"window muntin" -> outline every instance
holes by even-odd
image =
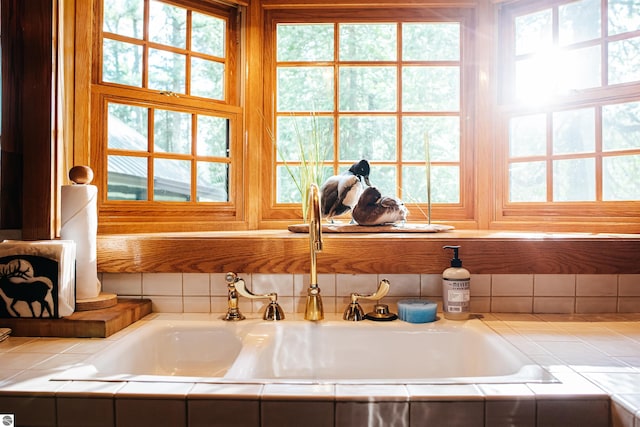
[[[159,108],[150,108],[109,102],[107,163],[108,167],[107,188],[107,201],[172,201],[229,202],[229,119],[200,114],[193,114]],[[197,185],[192,189],[192,178],[197,174]],[[148,129],[153,129],[150,138]]]
[[[346,170],[355,161],[366,157],[372,164],[371,180],[384,194],[397,195],[410,204],[427,203],[425,135],[429,137],[432,166],[432,202],[439,204],[460,207],[467,196],[463,195],[463,181],[465,152],[461,141],[465,139],[461,124],[461,116],[465,114],[463,99],[462,20],[444,20],[431,18],[418,21],[414,18],[410,20],[367,21],[364,17],[355,22],[351,18],[342,22],[277,22],[274,31],[276,60],[273,64],[276,88],[275,111],[275,204],[299,203],[300,197],[285,167],[296,167],[297,155],[289,147],[296,146],[296,137],[312,131],[305,123],[298,123],[299,134],[295,135],[282,126],[289,122],[299,122],[310,115],[323,122],[323,143],[330,147],[326,153],[326,176]],[[415,220],[424,219],[424,210],[416,209]]]
[[[503,20],[504,71],[502,93],[503,125],[505,129],[505,169],[503,214],[531,216],[532,203],[541,205],[535,211],[544,216],[547,211],[575,218],[603,215],[628,216],[629,208],[617,208],[609,202],[636,202],[640,200],[637,183],[640,179],[639,146],[634,142],[638,135],[634,128],[640,120],[639,102],[640,98],[640,64],[630,56],[638,47],[640,24],[640,5],[621,4],[618,0],[582,0],[554,2],[522,2],[503,8]]]
[[[514,74],[515,86],[503,88],[506,99],[511,102],[542,103],[552,101],[555,97],[571,95],[578,91],[640,81],[640,66],[635,59],[640,51],[640,5],[625,3],[615,0],[608,0],[603,9],[601,0],[580,0],[551,3],[533,2],[525,3],[537,9],[518,11],[519,3],[512,8],[507,8],[508,21],[505,26],[512,29],[511,45],[507,49],[512,52],[509,60],[514,68],[509,72]]]
[[[104,0],[102,43],[102,81],[202,97],[225,101],[225,69],[227,65],[226,45],[228,18],[204,13],[156,0]],[[202,88],[210,85],[210,90]]]
[[[100,40],[92,94],[100,122],[102,145],[96,152],[94,171],[102,172],[99,210],[105,225],[111,221],[166,222],[166,229],[205,229],[214,221],[239,220],[242,198],[241,111],[235,82],[229,80],[236,75],[231,64],[237,64],[235,42],[236,8],[205,3],[196,7],[194,2],[150,0],[98,0],[102,5],[102,23],[96,33]]]
[[[638,132],[636,128],[640,115],[640,102],[632,102],[551,112],[542,114],[538,113],[512,117],[509,123],[509,202],[561,202],[574,201],[591,202],[613,200],[639,200],[635,177],[640,176]],[[603,186],[604,194],[596,193],[600,182]],[[616,165],[622,169],[616,172]]]
[[[636,2],[625,0],[608,0],[607,5],[608,11],[607,15],[608,19],[608,34],[612,36],[618,34],[631,32],[640,30],[640,21],[638,17],[640,13],[640,5]]]

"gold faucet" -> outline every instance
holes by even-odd
[[[306,303],[305,314],[304,319],[315,321],[324,319],[323,307],[317,276],[317,267],[316,254],[322,251],[323,247],[322,238],[322,224],[320,210],[320,196],[318,187],[315,183],[311,183],[309,191],[309,200],[310,216],[309,231],[310,253],[310,283]]]
[[[259,295],[253,293],[247,289],[244,280],[238,277],[236,273],[228,272],[225,277],[228,287],[228,311],[226,315],[223,319],[230,321],[244,320],[245,316],[240,313],[238,306],[238,299],[240,295],[246,298],[253,299],[268,298],[271,302],[266,306],[263,317],[264,320],[276,321],[284,319],[284,312],[277,302],[277,295],[275,292]]]

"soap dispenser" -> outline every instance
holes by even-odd
[[[459,258],[459,250],[460,246],[444,246],[443,249],[453,249],[453,257],[450,263],[450,267],[445,270],[442,276],[443,310],[445,319],[458,320],[465,320],[469,318],[470,314],[470,274],[468,270],[462,267],[462,262]]]

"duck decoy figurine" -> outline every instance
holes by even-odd
[[[370,168],[369,162],[363,159],[355,163],[346,171],[341,174],[332,176],[327,179],[320,188],[321,198],[321,209],[322,217],[326,218],[333,222],[333,217],[347,213],[357,204],[361,194],[364,190],[363,179],[367,186],[371,185],[369,180]]]
[[[408,211],[402,200],[392,197],[383,196],[376,187],[368,187],[362,194],[358,202],[352,212],[352,217],[357,224],[365,226],[372,226],[405,221],[408,215]]]

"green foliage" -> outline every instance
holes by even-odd
[[[291,122],[294,132],[293,144],[281,144],[276,139],[271,129],[267,128],[268,133],[280,159],[283,163],[286,171],[294,185],[300,195],[301,200],[303,220],[306,222],[308,218],[308,195],[310,184],[315,183],[319,186],[324,182],[326,174],[325,160],[332,145],[328,141],[327,135],[316,114],[311,113],[307,119],[291,115]],[[307,126],[301,126],[300,120]]]
[[[371,182],[385,194],[398,196],[419,203],[426,200],[425,161],[423,133],[428,131],[432,135],[433,185],[433,200],[438,203],[459,203],[460,197],[460,71],[458,65],[422,63],[417,62],[460,61],[461,43],[461,25],[455,22],[370,23],[313,23],[277,24],[276,112],[278,116],[277,137],[280,157],[286,162],[297,161],[299,149],[283,142],[292,140],[287,127],[281,125],[281,120],[288,112],[300,119],[305,112],[316,111],[321,119],[331,120],[336,129],[327,134],[338,137],[330,145],[336,147],[337,163],[343,167],[363,158],[373,162]],[[292,194],[298,189],[283,177],[292,170],[280,167],[277,173],[277,202],[299,201]],[[410,65],[397,66],[392,63],[401,60]],[[398,115],[399,110],[409,113]]]

